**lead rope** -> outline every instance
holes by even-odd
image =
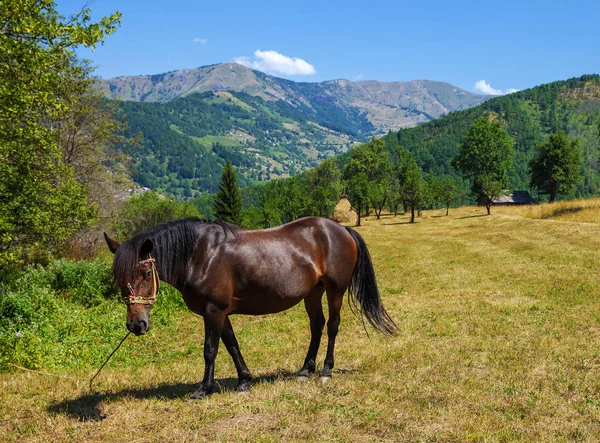
[[[92,378],[90,380],[89,384],[90,392],[92,389],[92,385],[94,380],[98,375],[103,368],[120,347],[122,344],[128,337],[131,333],[129,330],[127,333],[117,346],[108,357]]]
[[[82,381],[81,379],[73,377],[56,374],[40,371],[30,369],[26,368],[13,364],[9,362],[7,364],[18,369],[32,373],[41,375],[54,377],[68,379],[78,381]],[[89,382],[89,387],[92,391],[93,381],[99,374],[104,367],[116,352],[131,333],[129,330],[117,346],[111,353],[94,375]],[[7,420],[1,420],[0,422],[9,421],[13,419]]]

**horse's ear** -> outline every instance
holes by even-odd
[[[152,240],[148,239],[144,241],[144,242],[140,248],[140,258],[145,258],[149,256],[152,253],[153,249],[153,244]]]
[[[112,239],[105,233],[104,232],[104,237],[110,251],[114,254],[119,247],[120,245],[120,243]]]

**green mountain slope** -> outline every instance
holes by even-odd
[[[466,110],[453,112],[441,118],[414,128],[404,129],[387,136],[396,136],[400,144],[410,150],[425,171],[437,175],[458,175],[451,165],[451,161],[457,153],[457,147],[475,119],[482,115],[490,115],[501,120],[515,141],[515,158],[509,173],[510,185],[512,189],[529,189],[528,163],[533,156],[537,144],[545,141],[549,134],[562,130],[570,137],[579,137],[584,161],[582,168],[583,180],[575,191],[574,196],[597,195],[600,191],[600,179],[598,159],[600,155],[600,143],[598,123],[600,119],[600,77],[596,75],[586,75],[579,78],[555,82],[505,96],[493,98],[478,106]]]
[[[119,105],[129,125],[126,136],[143,135],[143,151],[131,148],[127,152],[134,160],[134,180],[141,185],[163,193],[185,198],[216,190],[223,165],[228,159],[236,166],[241,185],[292,175],[313,166],[328,156],[347,151],[353,141],[362,140],[356,134],[373,128],[364,116],[323,105],[321,112],[302,105],[293,106],[284,101],[270,102],[246,93],[226,92],[205,92],[187,96],[167,103],[120,102]],[[339,132],[329,128],[344,130]]]

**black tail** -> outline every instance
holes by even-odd
[[[364,324],[364,317],[376,329],[380,332],[386,335],[396,335],[398,328],[387,312],[383,307],[376,281],[375,273],[369,253],[365,243],[361,236],[353,229],[346,227],[347,230],[353,238],[357,246],[357,260],[350,285],[348,288],[349,298],[352,302],[351,307],[360,314],[359,317]]]

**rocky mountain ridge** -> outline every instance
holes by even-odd
[[[261,98],[267,102],[282,101],[298,108],[306,107],[318,113],[324,105],[363,114],[373,126],[373,133],[362,136],[378,135],[430,121],[453,111],[465,109],[478,105],[491,97],[469,92],[446,83],[427,80],[418,80],[406,82],[352,81],[342,79],[315,83],[296,82],[268,75],[236,63],[223,63],[194,69],[184,69],[156,75],[124,76],[101,81],[101,88],[106,97],[126,101],[149,102],[167,102],[196,93],[233,91],[246,93]]]

